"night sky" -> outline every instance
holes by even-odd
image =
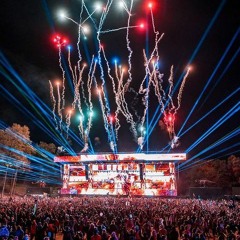
[[[157,119],[149,138],[148,144],[144,144],[144,151],[187,152],[189,158],[216,158],[239,154],[239,127],[240,123],[239,104],[240,94],[239,90],[240,82],[239,76],[240,18],[240,2],[236,0],[223,1],[217,0],[205,1],[195,0],[191,1],[185,0],[153,0],[153,13],[156,29],[160,34],[165,33],[159,45],[159,71],[164,74],[164,87],[167,88],[171,65],[174,65],[174,83],[176,84],[190,62],[191,71],[184,88],[181,106],[176,115],[175,124],[175,131],[177,135],[181,129],[180,146],[174,149],[168,148],[169,140],[167,131],[160,128],[159,122],[163,117]],[[45,104],[51,109],[49,80],[53,81],[62,76],[58,61],[58,50],[52,41],[54,33],[59,33],[67,37],[72,47],[72,63],[77,62],[76,46],[78,35],[78,27],[71,21],[60,21],[57,13],[61,9],[65,9],[69,17],[78,22],[81,8],[81,0],[45,0],[33,1],[1,0],[0,43],[1,52],[0,61],[0,81],[1,89],[0,120],[5,124],[10,126],[14,123],[24,124],[30,127],[31,138],[34,142],[45,141],[49,143],[53,142],[60,145],[53,137],[39,128],[39,121],[51,132],[55,132],[54,127],[49,127],[49,122],[53,122],[53,117],[46,117],[39,107]],[[132,21],[131,25],[136,25],[142,22],[149,22],[145,29],[134,28],[129,30],[130,38],[130,45],[133,51],[132,61],[133,65],[132,73],[134,78],[130,86],[137,90],[142,80],[144,73],[143,47],[151,52],[154,41],[150,13],[148,6],[149,1],[139,1],[134,1]],[[108,61],[112,65],[112,59],[117,56],[123,64],[127,65],[126,34],[126,29],[102,35],[102,40]],[[109,151],[107,135],[104,127],[99,103],[95,97],[93,126],[90,133],[90,139],[94,147],[94,137],[99,137],[101,141],[101,147],[94,150]],[[135,152],[138,148],[129,129],[129,125],[120,115],[121,127],[117,144],[119,152]],[[127,25],[127,12],[117,7],[119,1],[115,0],[113,4],[102,30],[118,28]],[[96,31],[92,28],[87,40],[81,40],[81,49],[84,62],[88,62],[92,55],[96,54],[97,44],[95,39]],[[152,90],[149,105],[149,124],[158,106]],[[114,101],[111,88],[106,84],[110,107],[114,108]],[[66,103],[70,104],[72,100],[71,89],[66,82]],[[76,116],[71,119],[71,130],[78,136]],[[81,150],[83,146],[71,138],[73,150],[77,152]],[[31,97],[31,92],[23,84],[30,88],[36,95],[30,104],[24,94]],[[91,13],[93,10],[93,1],[87,0],[86,5]],[[95,13],[92,18],[98,23],[100,14]],[[15,97],[20,106],[10,98],[9,94]],[[228,99],[213,111],[213,109],[228,97]],[[177,90],[173,97],[175,103],[177,100]],[[139,104],[135,108],[141,112],[141,108]],[[212,132],[208,132],[212,127],[217,127]],[[91,21],[86,22],[92,27]],[[131,0],[125,0],[128,5]],[[208,150],[213,144],[217,145]],[[206,136],[201,141],[201,136]],[[128,103],[133,99],[127,99]],[[27,113],[28,109],[32,114]]]

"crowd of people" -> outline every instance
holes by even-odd
[[[15,240],[54,240],[57,236],[61,235],[63,240],[165,240],[176,240],[180,239],[184,240],[193,239],[199,240],[210,239],[233,239],[240,240],[240,202],[232,200],[214,200],[184,199],[170,198],[166,199],[158,198],[135,198],[93,197],[65,197],[49,198],[51,197],[39,198],[26,196],[22,198],[16,197],[11,198],[5,197],[0,199],[0,239]]]

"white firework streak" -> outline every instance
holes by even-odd
[[[127,47],[129,53],[128,58],[128,75],[129,79],[127,80],[127,84],[125,84],[125,91],[127,90],[129,86],[131,81],[132,81],[132,77],[131,70],[132,68],[131,59],[133,52],[130,46],[129,34],[129,30],[131,17],[131,13],[133,4],[133,0],[131,0],[130,11],[129,9],[128,16],[128,21],[126,37]]]
[[[172,108],[171,106],[171,110],[174,110],[175,108],[172,98],[173,81],[173,66],[171,66],[169,80],[168,78],[169,86],[168,97],[170,101]]]
[[[131,10],[128,10],[126,2],[123,0],[120,1],[124,4],[122,5],[124,9],[128,14],[129,15],[131,15]],[[133,1],[134,0],[131,0],[131,6],[133,2]]]
[[[97,29],[96,23],[95,22],[93,18],[92,19],[92,15],[96,12],[97,9],[96,9],[90,14],[88,10],[84,1],[83,0],[83,5],[88,15],[88,17],[81,23],[83,24],[84,23],[90,18],[92,22],[94,25],[95,29]]]
[[[116,77],[118,81],[117,92],[115,90],[116,95],[115,98],[117,106],[117,108],[115,112],[115,130],[117,140],[118,138],[118,132],[121,126],[120,123],[118,116],[120,112],[124,115],[125,118],[126,116],[126,115],[124,111],[121,107],[121,90],[123,78],[123,71],[121,76],[119,79],[118,72],[118,68],[116,63],[115,65],[115,71]]]
[[[77,81],[77,69],[75,66],[75,70],[74,72],[72,67],[71,60],[71,52],[69,47],[68,52],[68,63],[70,71],[71,71],[72,77],[74,88],[74,102],[72,104],[72,109],[75,109],[76,105],[76,99],[77,99],[76,95],[77,87],[76,89]],[[67,136],[68,138],[68,134],[71,122],[71,116],[72,112],[68,112],[70,113],[67,113],[66,118],[66,123],[67,127],[66,132],[67,132]]]
[[[143,126],[145,122],[146,115],[148,108],[149,89],[150,86],[152,82],[153,82],[152,77],[154,74],[152,74],[151,73],[149,66],[156,55],[158,60],[158,45],[161,39],[162,39],[164,35],[163,33],[160,37],[155,39],[155,46],[151,54],[149,59],[148,60],[145,51],[144,49],[143,51],[145,66],[145,73],[146,73],[142,82],[139,89],[139,93],[140,93],[144,94],[143,101],[143,105],[145,106],[144,111],[143,117],[141,119],[141,125]],[[157,90],[157,93],[159,93],[158,97],[159,105],[160,103],[162,107],[162,111],[164,111],[164,106],[162,102],[162,98],[160,94],[160,91],[158,92]],[[143,87],[148,77],[149,77],[149,79],[146,88]],[[153,68],[153,73],[154,73],[155,69],[155,65]],[[161,84],[159,80],[159,85]],[[155,84],[156,86],[156,83]]]
[[[161,79],[162,81],[162,76],[163,76],[155,67],[156,66],[152,66],[155,68],[154,69],[151,75],[153,76],[151,76],[152,80],[152,83],[154,87],[155,96],[157,97],[158,101],[158,102],[162,107],[163,105],[163,103],[160,88],[162,91]]]
[[[115,116],[118,116],[119,112],[121,111],[124,116],[125,116],[126,120],[131,126],[130,130],[131,130],[134,136],[135,141],[137,141],[137,135],[136,124],[133,119],[133,117],[128,108],[128,106],[125,99],[125,92],[127,91],[132,80],[132,75],[131,70],[132,68],[131,59],[133,52],[130,46],[129,33],[129,29],[131,28],[140,27],[138,26],[130,26],[131,17],[131,13],[133,5],[133,0],[131,0],[131,2],[129,10],[128,11],[127,4],[122,0],[124,8],[127,12],[128,14],[128,18],[127,27],[115,29],[110,31],[116,31],[125,29],[127,30],[126,35],[126,40],[128,52],[129,52],[128,57],[128,79],[126,83],[123,87],[123,70],[121,73],[121,78],[119,82],[118,83],[118,93],[116,99],[118,103],[117,106],[118,106],[116,111],[115,112]],[[116,134],[120,126],[119,122],[116,121],[116,130],[115,128]],[[118,79],[117,68],[116,70],[116,76]]]
[[[79,76],[78,81],[76,85],[76,92],[75,90],[76,95],[76,99],[78,110],[80,114],[80,119],[81,117],[79,124],[78,129],[79,127],[80,135],[84,140],[84,128],[83,124],[84,120],[84,114],[83,114],[81,101],[80,92],[79,90],[82,79],[82,75],[84,70],[86,66],[84,65],[79,73]]]
[[[62,99],[62,107],[61,105],[61,101],[59,98],[58,105],[58,113],[60,118],[60,122],[59,124],[60,130],[62,127],[62,119],[63,121],[62,111],[64,110],[65,106],[65,70],[63,69],[61,57],[61,45],[59,45],[59,65],[62,71],[62,91],[61,95]],[[58,96],[60,99],[60,94],[59,85],[58,88]]]
[[[57,102],[57,109],[59,117],[60,117],[59,128],[61,131],[62,116],[61,101],[60,87],[58,86],[60,85],[58,82],[57,87],[57,97],[58,95]]]
[[[74,74],[75,77],[73,79],[74,82],[73,82],[75,86],[77,83],[77,75],[78,69],[76,65],[74,68],[74,72],[75,76]]]
[[[121,110],[123,114],[124,112],[125,117],[127,122],[130,123],[130,129],[133,134],[135,142],[136,140],[137,142],[137,135],[136,124],[133,119],[133,117],[128,108],[128,105],[125,98],[125,91],[126,93],[124,86],[123,86],[121,91],[120,91],[121,107],[122,105]],[[122,85],[123,80],[121,79],[121,81],[120,80],[121,85],[120,86]],[[122,76],[121,78],[122,78],[123,77],[123,73]]]
[[[101,57],[100,55],[101,49],[99,52],[98,61],[101,71],[101,75],[100,77],[102,81],[101,86],[101,95],[99,91],[100,97],[100,103],[102,111],[104,123],[104,125],[108,135],[111,134],[109,130],[110,128],[107,117],[110,113],[110,111],[109,107],[107,103],[107,100],[104,89],[105,81],[104,77],[104,73],[101,61]],[[112,137],[108,136],[109,140],[110,142]]]
[[[182,97],[183,90],[188,76],[190,71],[190,68],[188,68],[186,73],[181,84],[177,98],[178,100],[178,108],[177,106],[176,111],[180,108]]]
[[[70,110],[66,115],[66,125],[67,129],[66,127],[66,133],[68,139],[68,134],[71,122],[72,110]]]
[[[87,87],[88,91],[88,95],[89,109],[89,113],[90,111],[87,125],[87,132],[89,135],[90,130],[92,126],[92,120],[93,106],[91,98],[91,92],[92,84],[96,68],[96,66],[97,62],[94,60],[94,56],[93,55],[91,64],[90,69],[88,75]]]
[[[165,93],[163,89],[162,84],[160,84],[164,81],[162,80],[163,74],[160,73],[158,69],[156,69],[154,63],[159,61],[158,45],[161,39],[163,38],[164,34],[164,32],[158,39],[159,33],[160,32],[156,31],[153,14],[152,9],[151,7],[151,15],[153,30],[155,34],[155,45],[154,50],[151,55],[149,63],[154,57],[154,53],[156,57],[156,59],[153,63],[154,74],[153,78],[153,83],[155,90],[155,95],[157,96],[159,104],[161,105],[161,109],[162,113],[164,111],[164,107],[163,100],[161,100],[165,98]],[[163,98],[161,94],[161,92],[163,94]]]
[[[68,52],[68,62],[69,68],[71,72],[74,85],[75,85],[77,81],[77,77],[76,72],[74,73],[71,62],[71,52],[69,47]]]
[[[103,56],[106,63],[107,68],[107,72],[109,77],[111,80],[112,84],[113,92],[115,96],[115,102],[117,106],[117,108],[115,112],[115,129],[116,139],[118,139],[118,131],[120,127],[120,122],[118,118],[119,110],[120,112],[121,105],[119,101],[119,90],[117,93],[116,88],[116,87],[114,79],[111,74],[111,69],[109,65],[109,63],[106,57],[104,49],[102,49]],[[117,64],[115,61],[115,71],[116,77],[118,81],[118,85],[120,82],[120,80],[118,76],[118,70],[117,72],[118,66],[117,68]]]
[[[84,81],[81,81],[81,85],[80,83],[81,89],[82,97],[86,106],[87,106],[88,109],[89,107],[89,103],[88,105],[87,99],[85,94],[84,85]]]
[[[120,128],[121,127],[120,122],[118,118],[119,113],[121,112],[124,116],[125,117],[127,122],[131,124],[131,128],[133,133],[134,133],[134,136],[136,136],[136,131],[135,126],[137,125],[133,122],[133,118],[128,109],[127,104],[124,97],[125,90],[123,84],[124,69],[120,68],[120,79],[119,76],[118,71],[118,67],[116,63],[115,64],[115,74],[118,81],[118,86],[116,91],[116,87],[114,79],[111,75],[111,69],[110,69],[108,61],[107,61],[105,53],[103,49],[102,48],[103,55],[106,62],[107,67],[108,71],[108,75],[112,82],[113,92],[115,95],[115,102],[117,106],[117,108],[115,112],[115,132],[117,140],[118,138],[118,131]]]
[[[101,85],[101,91],[103,95],[103,100],[99,89],[99,99],[103,116],[104,124],[105,129],[108,135],[108,139],[110,143],[112,140],[111,127],[109,123],[108,122],[107,116],[110,114],[110,111],[104,89],[105,81],[104,76],[104,72],[101,60],[101,52],[103,49],[101,45],[100,36],[100,31],[105,20],[108,12],[112,3],[112,1],[108,1],[104,11],[101,16],[99,26],[97,33],[97,40],[99,45],[98,54],[98,61],[100,69],[101,75],[100,73],[100,78],[102,82]]]
[[[79,73],[80,71],[80,63],[82,59],[80,48],[81,35],[81,31],[82,25],[81,27],[82,16],[83,10],[84,0],[82,0],[80,15],[80,19],[78,25],[78,39],[77,44],[78,58],[79,58],[77,63],[78,69]]]
[[[118,90],[116,93],[114,80],[111,76],[110,79],[112,79],[113,87],[114,90],[117,107],[117,109],[115,112],[116,121],[115,130],[117,136],[117,132],[120,127],[120,122],[119,124],[118,116],[119,112],[122,112],[126,119],[131,125],[132,132],[133,132],[136,137],[135,122],[134,124],[133,119],[128,109],[127,104],[124,98],[124,87],[120,87],[122,86],[123,79],[123,73],[122,71],[121,78],[122,79],[119,79],[117,70],[116,68],[115,74],[116,72],[116,77],[118,81]],[[114,29],[104,31],[100,31],[99,29],[98,33],[107,33],[120,30],[127,29],[127,40],[128,38],[128,34],[129,28],[133,28],[138,26],[129,26],[130,21],[130,17],[129,15],[128,27],[125,27]],[[129,56],[130,65],[131,67],[131,51],[130,46],[128,49],[130,53],[130,58]],[[110,10],[109,9],[108,7],[106,13]],[[129,42],[128,45],[129,47]]]
[[[83,21],[82,22],[83,25],[88,19],[91,19],[93,23],[95,23],[93,19],[92,20],[92,15],[98,10],[96,9],[91,13],[89,13],[89,12],[84,2],[83,1],[83,5],[88,15],[88,17]]]
[[[54,120],[56,124],[56,129],[58,129],[58,123],[57,121],[55,112],[56,108],[56,100],[54,96],[53,87],[51,82],[49,79],[50,89],[50,95],[53,107],[52,111]]]
[[[113,78],[111,76],[113,87],[113,91],[115,95],[115,101],[117,105],[117,108],[115,112],[115,116],[116,120],[115,129],[116,134],[117,134],[120,127],[120,123],[118,118],[118,114],[121,112],[126,119],[127,123],[131,123],[131,113],[129,118],[129,113],[128,108],[125,107],[126,103],[124,96],[125,92],[123,82],[124,71],[120,66],[119,69],[116,63],[115,64],[115,75],[118,83],[117,90],[116,89],[115,83]],[[120,78],[119,76],[118,69],[120,72]]]
[[[143,93],[144,88],[143,86],[147,78],[150,73],[150,71],[149,66],[151,62],[155,56],[154,54],[156,54],[157,58],[158,56],[158,51],[157,53],[158,47],[158,45],[161,39],[163,38],[164,34],[164,32],[160,37],[155,40],[155,45],[153,50],[151,54],[149,59],[148,60],[145,52],[145,50],[143,50],[144,61],[145,69],[146,74],[145,75],[139,89],[139,93]]]
[[[107,115],[105,113],[106,109],[105,111],[105,104],[104,106],[101,94],[101,92],[97,87],[98,91],[100,104],[103,115],[104,125],[106,132],[107,130],[108,137],[108,141],[111,142],[112,140],[111,131],[109,130],[109,126],[110,127],[108,122]]]
[[[138,28],[140,26],[138,25],[134,25],[132,26],[122,27],[114,29],[105,30],[103,31],[99,31],[100,34],[104,34],[118,31],[122,30],[126,30],[134,28]]]
[[[144,125],[147,112],[148,108],[149,89],[150,86],[152,81],[152,75],[149,67],[150,63],[154,56],[154,50],[152,53],[148,61],[146,54],[144,49],[143,51],[145,66],[145,71],[146,73],[142,82],[140,86],[139,93],[140,93],[144,94],[142,101],[143,105],[145,106],[144,109],[143,115],[141,119],[141,127],[145,126]],[[143,87],[143,86],[148,77],[148,80],[146,88]],[[154,73],[154,68],[153,71]]]

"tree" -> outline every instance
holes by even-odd
[[[58,164],[54,162],[54,158],[56,151],[57,147],[52,143],[48,143],[41,141],[40,142],[40,143],[35,146],[36,148],[36,154],[37,160],[31,163],[31,167],[35,174],[38,178],[36,182],[32,182],[32,184],[40,184],[45,183],[50,184],[48,183],[54,184],[59,181],[60,173],[59,165]]]
[[[53,158],[56,152],[57,146],[56,148],[55,144],[51,143],[48,143],[41,141],[40,142],[38,145],[40,148],[37,155],[38,155],[43,159],[47,161],[49,166],[54,166],[55,162],[54,164]]]
[[[40,141],[39,146],[40,147],[45,150],[49,152],[50,153],[55,154],[56,153],[56,149],[57,149],[55,145],[56,144],[51,143],[47,143]]]
[[[18,124],[15,123],[10,127],[0,131],[0,143],[1,145],[0,150],[0,154],[8,156],[12,160],[11,164],[17,167],[19,167],[19,165],[24,165],[29,164],[29,161],[27,157],[27,154],[32,154],[35,152],[31,145],[30,136],[30,131],[28,127],[26,125],[22,126]]]
[[[30,132],[28,127],[24,125],[24,126],[14,123],[11,127],[4,129],[0,130],[0,154],[2,159],[3,159],[2,163],[6,166],[6,170],[2,192],[2,196],[3,196],[5,189],[7,178],[8,167],[16,169],[14,176],[10,193],[11,195],[13,194],[16,181],[18,172],[19,169],[24,170],[28,169],[30,161],[28,159],[28,154],[30,155],[34,153],[34,150],[31,145],[30,136]]]
[[[228,158],[228,163],[229,167],[232,171],[233,174],[235,178],[236,183],[240,184],[240,157],[237,157],[233,155]]]
[[[225,160],[221,159],[207,160],[194,164],[190,167],[180,171],[179,192],[186,194],[190,186],[191,187],[195,187],[199,186],[198,180],[202,179],[204,180],[208,180],[213,182],[211,186],[217,186],[229,189],[235,181],[239,183],[240,177],[240,158],[232,156]]]

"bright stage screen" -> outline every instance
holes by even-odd
[[[175,169],[174,163],[165,161],[166,162],[152,163],[134,163],[136,162],[128,163],[94,163],[82,165],[83,164],[64,164],[63,171],[63,185],[61,191],[62,194],[98,195],[125,195],[148,196],[177,196]]]

